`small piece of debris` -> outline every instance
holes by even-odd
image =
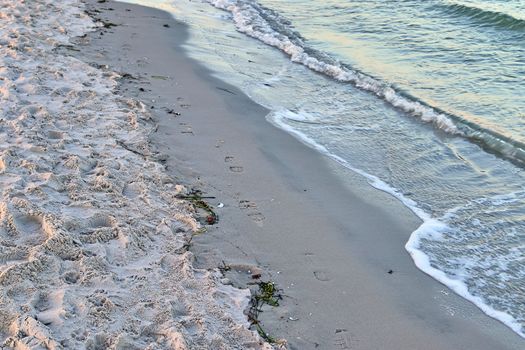
[[[171,26],[168,24],[164,24],[163,27],[168,28]]]
[[[216,219],[215,216],[212,215],[208,215],[206,218],[206,222],[210,225],[212,225],[216,223]]]
[[[394,271],[393,270],[389,270],[388,273],[389,274],[393,274]]]
[[[169,114],[173,114],[177,116],[179,116],[182,114],[179,112],[174,112],[176,111],[172,109],[168,109],[167,112]]]
[[[156,79],[163,80],[167,80],[171,78],[167,76],[157,75],[151,75],[151,78]]]
[[[128,73],[122,73],[121,76],[122,79],[136,79],[134,80],[138,79],[132,75]]]
[[[222,203],[220,203],[216,206],[219,208],[225,207],[224,206],[224,204]]]

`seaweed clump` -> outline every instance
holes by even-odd
[[[187,200],[191,202],[195,208],[198,208],[202,210],[206,213],[205,218],[205,223],[209,225],[213,225],[217,223],[219,219],[218,215],[215,212],[212,208],[204,199],[212,199],[216,197],[206,197],[202,196],[202,192],[198,190],[193,189],[189,194],[185,195],[178,195],[177,198]]]
[[[269,343],[276,344],[281,343],[277,339],[268,334],[263,328],[259,319],[259,314],[264,311],[262,309],[265,304],[277,308],[282,297],[274,282],[266,282],[262,281],[258,283],[258,291],[252,294],[251,307],[249,313],[249,318],[252,324],[263,339]]]

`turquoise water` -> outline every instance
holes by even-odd
[[[262,0],[263,4],[277,10],[292,21],[296,30],[307,39],[307,45],[321,51],[328,52],[342,63],[349,64],[351,68],[374,76],[400,90],[407,92],[419,101],[429,104],[491,130],[500,132],[521,142],[525,141],[525,55],[525,5],[510,1],[399,1],[278,1]]]
[[[449,1],[445,0],[411,1],[319,1],[305,0],[279,1],[213,0],[198,2],[183,0],[143,0],[138,2],[172,11],[176,18],[189,24],[191,36],[187,48],[190,55],[212,68],[218,77],[239,87],[256,101],[270,109],[267,120],[368,179],[371,185],[394,195],[417,214],[424,222],[412,235],[406,247],[417,266],[520,334],[525,336],[525,151],[525,4],[521,1]]]
[[[458,126],[469,125],[480,133],[465,132],[495,151],[506,151],[490,136],[501,135],[501,140],[511,140],[519,143],[521,149],[525,140],[525,43],[525,3],[517,1],[438,1],[262,1],[261,3],[279,11],[294,24],[296,30],[307,39],[307,46],[329,53],[343,64],[349,64],[351,68],[371,75],[392,86],[398,91],[410,94],[413,100],[435,107],[449,114]],[[511,155],[515,150],[510,147],[506,149]]]

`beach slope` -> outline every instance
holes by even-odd
[[[161,153],[167,156],[168,171],[189,187],[202,190],[220,217],[219,223],[193,239],[191,250],[195,254],[197,266],[205,268],[223,267],[227,277],[236,284],[258,283],[251,276],[254,271],[262,272],[262,280],[275,281],[284,297],[278,308],[266,308],[260,316],[265,330],[273,337],[287,339],[291,349],[518,349],[525,344],[519,336],[416,268],[403,246],[420,223],[419,219],[394,198],[369,186],[365,180],[341,167],[269,123],[265,118],[267,111],[254,103],[237,89],[213,77],[213,73],[184,54],[188,29],[164,11],[122,3],[108,2],[97,7],[103,20],[117,25],[106,30],[81,51],[83,56],[132,76],[121,81],[120,92],[144,101],[158,126],[151,139]]]

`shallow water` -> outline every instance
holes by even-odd
[[[189,24],[191,36],[187,48],[189,54],[213,69],[218,77],[239,87],[256,101],[271,110],[268,120],[368,179],[371,185],[393,194],[413,210],[425,222],[412,236],[406,247],[419,267],[524,336],[525,316],[525,175],[523,168],[525,157],[525,44],[525,5],[519,1],[358,1],[268,0],[254,1],[212,0],[205,2],[142,0],[136,2],[172,11],[177,18]]]

